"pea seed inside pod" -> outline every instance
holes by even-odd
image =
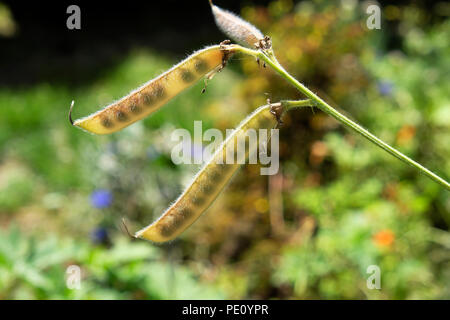
[[[136,237],[145,239],[156,242],[163,242],[171,240],[177,237],[201,216],[210,206],[226,186],[240,165],[236,163],[226,165],[225,160],[227,147],[233,144],[235,145],[241,139],[245,138],[248,129],[267,129],[270,135],[277,123],[277,119],[271,112],[271,106],[267,105],[259,108],[246,118],[221,145],[210,159],[197,174],[185,190],[173,204],[154,222],[136,233]],[[246,153],[246,156],[256,151],[257,146],[253,145]]]
[[[73,125],[81,128],[89,132],[99,134],[108,134],[118,131],[147,116],[160,108],[179,93],[193,84],[208,73],[221,67],[224,62],[234,51],[233,47],[226,48],[219,46],[212,46],[196,52],[166,72],[146,83],[126,96],[98,111],[86,117],[73,121]]]

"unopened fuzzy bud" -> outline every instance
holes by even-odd
[[[264,40],[264,37],[260,30],[259,30],[254,26],[240,17],[229,11],[220,8],[213,4],[211,0],[209,0],[211,7],[217,26],[227,35],[232,39],[240,44],[254,48],[255,47],[260,47],[260,43]]]

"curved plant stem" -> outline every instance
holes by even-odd
[[[423,166],[389,145],[344,115],[339,112],[328,104],[287,72],[276,59],[272,51],[265,52],[263,51],[250,49],[237,45],[232,45],[235,50],[245,54],[250,55],[258,59],[263,61],[279,74],[283,78],[298,90],[310,99],[312,104],[350,128],[360,134],[379,147],[406,163],[414,167],[427,176],[447,189],[450,190],[450,183]]]

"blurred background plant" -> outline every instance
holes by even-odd
[[[98,34],[81,31],[77,39],[86,38],[95,50],[46,47],[20,63],[10,80],[3,71],[0,90],[0,299],[55,299],[280,298],[358,298],[379,299],[450,298],[450,199],[446,190],[352,133],[321,112],[309,109],[290,112],[280,133],[281,170],[275,177],[260,176],[258,165],[245,166],[205,215],[177,240],[161,246],[129,239],[120,222],[123,217],[132,232],[152,221],[173,201],[196,171],[196,166],[175,166],[170,160],[172,130],[181,127],[193,131],[193,121],[202,119],[204,129],[215,127],[224,130],[232,127],[269,97],[273,100],[301,97],[268,69],[260,68],[251,57],[234,57],[228,67],[210,83],[206,94],[201,95],[202,82],[185,92],[153,116],[111,136],[93,136],[71,127],[66,119],[70,100],[75,99],[75,115],[85,115],[121,96],[166,69],[190,50],[223,38],[223,34],[206,32],[215,27],[207,1],[188,12],[203,17],[204,24],[198,26],[198,38],[188,30],[171,43],[172,29],[157,29],[165,40],[146,41],[126,28],[117,37],[122,49],[105,43],[93,44]],[[304,1],[276,0],[239,4],[216,1],[219,6],[236,10],[271,37],[279,60],[291,73],[325,99],[389,143],[446,178],[450,177],[450,96],[448,88],[450,65],[450,40],[449,5],[445,2],[397,2],[382,4],[382,30],[367,30],[365,8],[370,2],[346,1]],[[10,71],[19,59],[29,30],[16,5],[5,2],[0,6],[0,70]],[[78,264],[82,270],[81,290],[71,290],[66,285],[66,267]],[[366,287],[367,266],[378,265],[381,270],[381,290],[371,290]],[[183,18],[167,22],[161,7],[161,26]],[[89,14],[84,28],[89,31]],[[69,61],[68,71],[60,66]],[[121,38],[134,38],[123,44]],[[174,25],[182,30],[182,21]]]

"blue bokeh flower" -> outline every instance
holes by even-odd
[[[97,227],[91,231],[90,235],[91,241],[95,244],[103,244],[108,242],[109,240],[108,232],[106,228],[102,227]]]
[[[110,191],[103,189],[99,189],[92,192],[90,199],[91,197],[91,202],[92,206],[98,209],[108,208],[111,204],[113,199],[112,193]]]
[[[378,90],[381,95],[386,96],[390,96],[392,93],[394,86],[394,85],[391,81],[383,80],[378,83]]]

